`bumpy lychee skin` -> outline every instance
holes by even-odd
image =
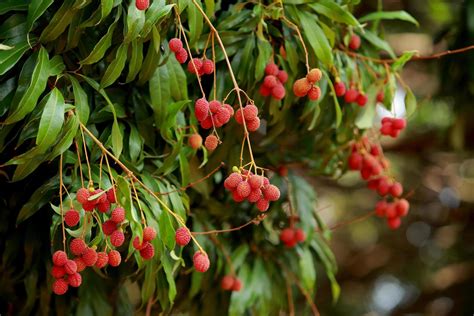
[[[393,217],[395,218],[391,218],[387,219],[387,223],[390,229],[394,230],[398,228],[401,224],[401,221],[399,217]]]
[[[354,33],[351,37],[349,44],[349,48],[353,50],[358,50],[361,44],[361,40],[359,36],[355,34]]]
[[[395,208],[397,215],[402,217],[407,215],[409,210],[409,202],[405,199],[399,199],[395,204]]]
[[[203,61],[201,70],[202,70],[203,73],[208,75],[213,73],[214,71],[214,64],[212,60],[207,59]]]
[[[117,227],[117,223],[111,220],[106,220],[102,225],[102,229],[103,233],[107,236],[111,235],[116,229]]]
[[[143,244],[140,240],[140,238],[141,237],[137,236],[133,239],[132,246],[137,250],[141,250],[144,246],[144,242]]]
[[[79,223],[80,219],[80,215],[79,214],[76,210],[72,209],[69,209],[64,215],[64,220],[67,226],[71,227],[75,226]]]
[[[216,116],[217,121],[223,124],[225,124],[229,121],[231,116],[229,111],[227,108],[223,107],[221,107],[217,112],[215,116]]]
[[[177,60],[180,64],[184,64],[188,58],[188,54],[186,50],[187,49],[182,48],[178,50],[178,51],[175,55],[175,56]]]
[[[315,83],[321,80],[322,76],[322,74],[321,70],[317,68],[312,68],[314,69],[311,69],[309,73],[308,73],[306,77],[310,83],[314,84]]]
[[[191,135],[188,140],[189,145],[191,148],[196,150],[202,146],[202,137],[198,134],[196,133]]]
[[[107,194],[107,198],[110,203],[116,203],[116,190],[113,188],[112,188],[108,190],[106,194]]]
[[[234,282],[232,287],[232,291],[236,291],[237,292],[241,290],[242,288],[242,283],[239,278],[234,278]]]
[[[253,104],[247,104],[243,109],[244,120],[252,120],[256,118],[258,114],[258,108]]]
[[[256,117],[256,118],[252,120],[246,121],[247,130],[250,132],[254,132],[258,130],[260,126],[260,118]]]
[[[221,288],[224,290],[231,290],[233,286],[234,282],[234,277],[229,275],[225,275],[222,279],[221,282]]]
[[[77,272],[82,272],[87,267],[84,262],[82,258],[81,257],[77,257],[72,260],[76,263],[77,267]]]
[[[181,227],[177,229],[175,235],[175,239],[176,243],[180,246],[185,246],[189,243],[191,239],[191,235],[189,231],[186,227]]]
[[[110,203],[108,199],[106,199],[106,200],[102,202],[97,204],[97,208],[99,212],[105,213],[109,211],[110,207]]]
[[[239,202],[241,202],[245,200],[245,197],[243,197],[239,194],[237,190],[234,190],[232,193],[232,197],[234,201],[238,203]]]
[[[80,256],[84,253],[87,248],[87,246],[83,239],[79,238],[74,238],[70,243],[69,247],[72,254],[76,256]]]
[[[344,96],[346,92],[346,88],[344,83],[339,81],[334,84],[335,93],[337,97],[339,97]]]
[[[395,118],[392,122],[393,127],[400,130],[405,128],[406,126],[406,120],[402,118]]]
[[[242,181],[237,185],[236,190],[239,195],[244,198],[248,197],[251,191],[251,189],[250,184],[246,181]]]
[[[272,97],[277,100],[280,100],[284,98],[286,94],[286,91],[283,85],[281,84],[277,84],[271,91]]]
[[[224,107],[228,112],[231,118],[234,114],[234,110],[232,106],[228,104],[225,104],[223,105]]]
[[[208,135],[205,140],[205,146],[207,150],[212,151],[216,149],[218,145],[218,140],[216,136],[214,135]]]
[[[243,110],[242,112],[240,108],[235,112],[235,113],[234,117],[237,123],[241,125],[243,124],[244,119]]]
[[[94,196],[101,193],[98,197],[93,200],[96,204],[107,202],[108,202],[106,192],[105,192],[101,189],[97,189],[90,195]]]
[[[200,123],[202,128],[205,129],[209,129],[213,127],[213,122],[210,115],[205,118],[207,119],[202,120]]]
[[[387,202],[384,200],[380,200],[382,201],[378,201],[375,206],[375,212],[377,216],[381,217],[385,217],[386,214],[385,214],[387,207]]]
[[[280,234],[280,240],[284,243],[288,243],[295,239],[295,232],[293,229],[289,228],[286,228],[282,230]]]
[[[73,274],[68,276],[67,280],[69,285],[73,287],[78,287],[80,286],[82,282],[82,278],[80,274],[79,273],[75,273]]]
[[[272,62],[268,63],[265,68],[265,73],[266,75],[270,75],[277,76],[279,72],[278,66]]]
[[[312,86],[310,82],[306,79],[308,78],[303,78],[296,80],[293,85],[293,91],[295,95],[295,96],[302,97],[307,95]]]
[[[169,41],[169,47],[172,52],[177,53],[183,46],[182,41],[177,38],[174,38]]]
[[[360,93],[357,98],[357,100],[356,100],[358,105],[362,107],[365,106],[368,100],[368,98],[366,94],[362,93]]]
[[[262,187],[263,185],[263,177],[258,175],[251,175],[248,181],[252,189],[258,189]]]
[[[151,241],[155,239],[157,234],[155,229],[153,227],[149,226],[147,227],[145,227],[143,231],[143,241],[146,242]]]
[[[100,269],[105,267],[108,263],[108,256],[106,252],[98,252],[97,255],[97,259],[95,265],[96,267]]]
[[[312,86],[308,93],[308,97],[309,99],[314,101],[319,99],[321,95],[321,91],[319,87],[317,86]]]
[[[194,254],[193,259],[194,266],[196,270],[197,271],[203,273],[207,271],[208,270],[210,266],[210,262],[208,257],[207,254],[204,253],[200,251],[198,251]]]
[[[55,266],[55,264],[52,268],[51,273],[52,276],[57,279],[61,278],[66,275],[66,272],[63,266]]]
[[[212,114],[216,114],[218,111],[222,106],[221,102],[217,100],[213,100],[209,102],[209,110],[210,110]]]
[[[347,90],[344,96],[344,99],[346,103],[351,103],[356,101],[358,97],[359,93],[356,89],[352,88],[351,88]]]
[[[272,89],[268,88],[263,85],[261,85],[259,89],[260,96],[261,94],[263,97],[267,97],[268,96],[272,93]]]
[[[282,70],[281,69],[278,73],[277,77],[279,81],[283,84],[287,82],[288,78],[288,75],[286,71]]]
[[[264,188],[263,193],[266,200],[271,201],[276,201],[279,199],[280,195],[280,190],[274,185],[268,185],[268,186]]]
[[[200,70],[201,72],[202,64],[203,64],[201,59],[197,58],[194,58],[188,62],[187,70],[191,73],[194,74],[199,74]]]
[[[70,275],[76,273],[77,271],[77,265],[75,261],[69,259],[63,266],[66,273]]]
[[[362,167],[362,159],[363,161],[362,155],[356,152],[353,152],[349,157],[348,164],[350,169],[353,170],[360,170]]]
[[[113,267],[117,267],[121,262],[121,256],[119,252],[115,250],[111,250],[108,254],[109,259],[108,261],[109,265]]]
[[[258,189],[253,189],[247,198],[247,199],[250,203],[254,203],[258,202],[261,198],[262,197],[262,193],[260,189],[256,188]]]
[[[116,230],[110,235],[110,239],[111,243],[114,247],[119,247],[124,243],[125,237],[124,233],[122,231],[118,230]]]
[[[93,201],[88,201],[84,203],[83,202],[82,206],[84,210],[85,211],[89,212],[93,211],[96,206],[96,203]]]
[[[264,212],[268,210],[269,206],[269,201],[263,198],[259,199],[256,204],[257,208],[260,212]]]
[[[207,100],[203,98],[199,98],[201,99],[196,100],[195,105],[195,115],[198,120],[198,121],[202,121],[206,119],[208,117],[209,111],[209,104]]]
[[[264,78],[263,85],[266,87],[270,89],[277,85],[278,81],[277,77],[273,75],[268,75]]]
[[[242,180],[242,176],[238,173],[236,172],[234,172],[230,174],[224,182],[224,187],[228,190],[234,190],[237,186]]]
[[[82,257],[83,262],[84,260],[85,265],[90,267],[94,265],[96,263],[98,256],[96,250],[95,250],[92,248],[87,248],[83,254]]]
[[[295,238],[297,242],[304,242],[306,240],[306,236],[305,232],[301,229],[296,229],[294,233],[294,238]]]
[[[54,265],[59,266],[64,266],[68,260],[67,255],[64,251],[57,250],[53,255],[52,260]]]
[[[403,192],[403,188],[402,185],[398,182],[394,182],[396,183],[393,183],[389,190],[389,193],[394,197],[399,197],[401,196]]]
[[[57,295],[62,295],[66,293],[68,289],[68,282],[63,279],[57,279],[53,284],[52,288],[53,292]]]
[[[121,207],[117,207],[112,211],[111,215],[110,220],[118,224],[123,222],[125,219],[125,210]]]
[[[77,191],[76,196],[76,198],[79,203],[83,204],[87,202],[90,195],[90,192],[85,188],[81,188]]]
[[[151,243],[147,242],[146,242],[140,252],[141,257],[145,260],[149,260],[149,259],[153,258],[154,254],[154,247]]]

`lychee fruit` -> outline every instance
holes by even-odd
[[[175,239],[176,243],[180,246],[185,246],[189,243],[191,239],[191,235],[189,231],[186,227],[181,227],[177,229],[175,235]]]

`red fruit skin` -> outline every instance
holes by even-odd
[[[148,242],[153,240],[155,239],[157,234],[155,229],[153,227],[149,226],[147,227],[145,227],[143,231],[143,240],[144,242]]]
[[[397,217],[397,213],[395,205],[392,203],[387,203],[385,211],[385,215],[388,219]]]
[[[108,256],[106,252],[98,252],[97,255],[97,259],[95,265],[96,267],[100,269],[104,267],[108,264]]]
[[[222,106],[222,105],[219,101],[215,100],[213,100],[209,102],[209,110],[210,110],[212,114],[216,114],[218,111]]]
[[[70,243],[69,247],[72,254],[76,256],[80,256],[84,253],[87,248],[87,246],[83,239],[79,238],[74,238]]]
[[[360,170],[362,167],[362,159],[363,161],[362,155],[356,152],[353,152],[349,157],[348,164],[350,169],[353,170]]]
[[[111,244],[115,247],[119,247],[124,243],[125,237],[123,232],[119,230],[117,230],[113,232],[110,237]]]
[[[367,180],[372,176],[372,172],[371,169],[364,167],[362,167],[362,170],[361,168],[360,172],[362,179]]]
[[[294,233],[294,237],[297,242],[304,242],[306,240],[306,236],[305,232],[301,229],[296,229]]]
[[[266,75],[263,82],[263,86],[267,87],[267,88],[271,89],[277,85],[278,84],[278,80],[276,76],[272,75]]]
[[[136,8],[141,11],[146,10],[149,6],[149,0],[136,0],[135,5],[136,3]]]
[[[212,128],[213,124],[212,120],[210,115],[206,117],[207,118],[203,120],[199,123],[201,123],[201,127],[204,129],[208,129]]]
[[[247,199],[250,203],[255,203],[259,201],[262,197],[262,193],[260,189],[254,189],[253,188]]]
[[[379,178],[374,178],[376,179],[372,179],[368,180],[367,185],[367,187],[371,190],[377,191],[376,190],[378,189],[379,183]]]
[[[392,128],[390,135],[393,139],[394,138],[398,137],[398,134],[399,136],[401,130],[393,129]]]
[[[198,120],[198,121],[202,121],[206,119],[208,117],[209,113],[209,104],[207,100],[203,98],[199,98],[201,99],[196,100],[195,105],[195,115]]]
[[[261,188],[263,185],[263,177],[258,175],[251,175],[248,181],[251,188],[253,190]]]
[[[221,288],[224,290],[231,290],[234,284],[234,278],[232,276],[228,275],[227,275],[223,277],[221,281]]]
[[[139,236],[137,236],[133,239],[132,246],[137,250],[141,250],[144,246],[145,242],[142,243]]]
[[[357,104],[362,107],[365,106],[368,100],[368,99],[367,95],[366,95],[362,93],[358,95],[357,100]]]
[[[373,145],[371,148],[370,153],[374,156],[379,156],[381,152],[381,150],[380,146],[376,145]]]
[[[317,68],[312,68],[314,69],[311,69],[309,73],[308,73],[306,77],[310,83],[311,82],[313,84],[317,82],[322,78],[322,74],[321,70]]]
[[[401,217],[405,216],[408,214],[409,208],[409,202],[405,199],[400,199],[395,203],[395,207],[397,215]]]
[[[358,97],[359,93],[358,91],[352,88],[351,88],[347,90],[344,96],[344,99],[346,103],[351,103],[356,101]]]
[[[125,219],[125,210],[121,207],[117,207],[112,211],[111,215],[110,220],[118,224],[123,222]]]
[[[104,202],[100,203],[97,204],[97,208],[99,212],[105,213],[109,211],[110,207],[110,203],[107,198]]]
[[[392,126],[396,129],[401,130],[405,128],[406,126],[406,120],[402,118],[397,118],[392,121]]]
[[[385,177],[383,177],[379,179],[379,181],[377,190],[379,194],[379,195],[384,196],[388,194],[390,188],[390,184],[388,182]]]
[[[236,190],[239,195],[240,196],[244,198],[248,197],[251,191],[251,189],[250,184],[246,181],[242,181],[237,185]]]
[[[395,218],[391,218],[387,219],[387,223],[390,229],[394,230],[398,228],[401,224],[401,221],[399,217],[393,217]]]
[[[258,130],[260,126],[260,118],[256,117],[256,118],[252,120],[246,121],[246,126],[248,131],[250,132],[254,132]]]
[[[307,95],[307,94],[310,90],[312,86],[310,82],[306,79],[308,78],[303,78],[296,80],[293,85],[293,91],[295,95],[295,96],[302,97]]]
[[[68,276],[67,281],[68,279],[68,284],[73,287],[77,287],[76,288],[80,286],[82,282],[82,278],[80,274],[79,273],[75,273],[73,274]]]
[[[175,54],[175,56],[177,60],[180,64],[184,64],[187,60],[188,56],[186,49],[182,48]]]
[[[110,203],[116,203],[116,190],[113,188],[112,188],[108,190],[106,194],[107,194],[107,198]]]
[[[284,243],[285,247],[290,248],[292,248],[296,246],[297,244],[297,240],[295,239],[292,240]]]
[[[188,62],[187,68],[188,72],[192,73],[193,74],[199,74],[200,70],[201,72],[202,64],[203,64],[200,58],[194,58]]]
[[[361,44],[361,40],[359,36],[355,34],[354,33],[351,37],[349,44],[349,48],[353,50],[358,50]]]
[[[232,291],[236,291],[237,292],[241,290],[242,288],[242,283],[239,278],[234,278],[234,282],[232,287]]]
[[[186,227],[181,227],[177,229],[175,235],[175,240],[178,245],[184,247],[182,246],[186,246],[189,243],[191,239],[191,235],[189,231]]]
[[[272,93],[272,89],[270,89],[266,87],[262,84],[259,89],[260,96],[261,94],[263,97],[267,97],[268,96]]]
[[[108,261],[109,265],[113,267],[117,267],[121,262],[121,256],[119,252],[115,250],[111,250],[108,254]]]
[[[67,211],[64,216],[64,220],[67,226],[71,227],[75,226],[79,223],[80,219],[80,215],[79,214],[76,210],[72,209],[71,209]]]
[[[266,75],[270,75],[277,76],[279,72],[278,66],[272,62],[271,62],[267,64],[265,68],[265,73]]]
[[[57,266],[64,266],[68,260],[67,255],[64,251],[59,251],[59,250],[55,252],[52,257],[53,264]]]
[[[394,197],[399,197],[401,196],[403,192],[403,188],[402,186],[399,182],[395,182],[390,188],[389,191],[390,195],[392,195]]]
[[[97,251],[92,248],[87,248],[83,254],[82,256],[82,260],[83,260],[85,265],[90,267],[94,265],[96,262],[98,258]]]
[[[77,265],[75,261],[71,260],[67,260],[67,261],[63,266],[66,273],[70,275],[73,274],[75,274],[77,271]]]
[[[57,279],[53,284],[52,288],[53,292],[57,295],[62,295],[66,293],[68,289],[68,282],[63,279]]]
[[[253,104],[247,104],[243,109],[243,115],[245,120],[247,121],[252,120],[256,118],[258,114],[258,108]]]
[[[383,103],[384,99],[385,98],[384,93],[383,91],[379,91],[377,94],[376,98],[377,102]]]
[[[280,234],[280,240],[284,243],[288,243],[294,240],[295,238],[295,231],[292,229],[290,228],[286,228],[282,230]]]
[[[107,236],[109,236],[115,231],[117,227],[117,223],[111,220],[106,220],[102,225],[102,229],[103,233]]]
[[[235,113],[234,117],[237,123],[241,125],[243,124],[244,118],[242,110],[239,107]]]
[[[269,185],[265,187],[264,186],[263,192],[265,199],[269,201],[277,201],[280,197],[280,190],[274,185]]]
[[[277,84],[271,91],[272,97],[277,100],[280,100],[284,98],[286,94],[286,91],[283,85],[281,84]]]
[[[234,110],[232,106],[228,104],[225,104],[223,105],[224,107],[228,112],[230,117],[232,117],[234,114]]]
[[[210,151],[214,151],[217,148],[218,144],[218,140],[216,136],[212,135],[208,135],[205,140],[205,145],[206,149]]]
[[[263,198],[259,199],[256,204],[257,208],[260,212],[264,212],[268,210],[269,206],[269,201]]]
[[[106,192],[105,192],[101,189],[96,189],[91,195],[93,196],[100,193],[104,193],[102,194],[93,200],[91,200],[97,204],[101,203],[108,202]]]
[[[218,111],[215,116],[216,116],[217,121],[221,122],[222,124],[226,124],[230,120],[231,114],[228,109],[229,108],[223,107],[221,107]]]
[[[277,77],[279,81],[283,84],[287,82],[288,78],[288,75],[286,71],[282,70],[281,69],[278,73]]]
[[[146,242],[140,252],[141,257],[145,260],[149,260],[149,259],[153,258],[154,254],[154,247],[150,242]]]
[[[385,217],[386,215],[387,202],[385,200],[381,200],[376,203],[375,210],[376,215],[380,217]]]
[[[232,193],[232,197],[235,202],[241,202],[245,200],[245,197],[243,197],[239,194],[237,190],[234,190]]]
[[[207,271],[208,270],[210,266],[210,262],[208,257],[207,254],[197,251],[193,257],[193,261],[196,271],[203,273]]]
[[[62,278],[62,277],[66,275],[66,271],[65,271],[64,267],[57,266],[53,265],[51,272],[51,275],[56,279]]]
[[[346,92],[346,88],[344,83],[342,82],[336,82],[334,85],[335,92],[337,97],[339,97],[344,96]]]
[[[77,191],[76,196],[76,198],[79,203],[83,204],[88,201],[89,195],[90,197],[90,192],[85,188],[81,188]]]
[[[96,203],[93,201],[88,201],[84,203],[83,202],[82,206],[84,210],[85,211],[89,211],[87,212],[93,211],[96,206]]]
[[[169,42],[169,47],[172,52],[177,53],[183,46],[182,41],[177,38],[172,38]]]
[[[201,71],[202,69],[203,74],[207,74],[208,75],[213,73],[214,71],[214,64],[212,60],[207,59],[203,61]]]
[[[224,187],[228,190],[233,190],[237,187],[239,183],[243,181],[242,177],[239,173],[235,172],[233,172],[228,176],[224,182]]]
[[[382,135],[390,135],[392,132],[392,124],[389,122],[387,123],[382,124],[380,131]]]
[[[77,257],[72,260],[76,263],[77,267],[77,272],[82,272],[87,267],[84,262],[82,258],[81,257]]]
[[[308,97],[309,99],[314,101],[319,99],[321,95],[321,91],[319,87],[318,86],[314,86],[309,90],[308,95]]]

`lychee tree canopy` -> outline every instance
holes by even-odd
[[[0,2],[0,169],[3,184],[0,192],[1,216],[0,301],[17,314],[75,313],[79,315],[130,315],[134,310],[179,311],[197,315],[273,315],[289,309],[287,287],[294,301],[316,296],[317,273],[324,271],[332,284],[332,294],[335,300],[339,297],[335,259],[327,243],[331,233],[318,216],[317,192],[310,183],[313,176],[338,177],[345,173],[349,144],[372,125],[378,91],[385,91],[385,106],[389,108],[398,81],[397,74],[413,53],[406,53],[394,62],[385,64],[358,55],[395,58],[394,52],[380,33],[384,19],[398,19],[417,24],[407,13],[378,11],[357,19],[351,12],[359,1],[301,0],[249,2],[245,1],[184,0],[176,1],[152,0],[147,11],[138,11],[133,0],[8,0]],[[75,199],[75,192],[90,181],[94,187],[108,188],[112,186],[111,173],[116,185],[119,201],[126,209],[125,244],[119,248],[124,262],[117,268],[84,270],[82,285],[63,296],[51,294],[51,253],[62,248],[63,236],[60,214],[71,205],[82,212],[80,228],[65,229],[66,240],[83,235],[88,243],[101,248],[106,242],[96,222],[90,221]],[[205,138],[210,131],[201,129],[194,115],[194,101],[202,96],[196,75],[188,73],[169,50],[168,41],[174,37],[186,38],[193,56],[216,60],[215,76],[200,77],[206,97],[222,101],[235,86],[230,77],[234,75],[239,86],[258,107],[261,127],[249,136],[252,149],[245,145],[241,154],[244,128],[233,120],[217,131],[222,142],[212,154],[203,147],[196,151],[187,144],[189,135],[197,131]],[[248,203],[235,203],[222,184],[234,166],[254,160],[283,194],[264,214]],[[195,243],[182,248],[175,245],[175,231],[180,225],[166,208],[183,219],[190,230],[196,232],[227,229],[252,222],[243,229],[217,234],[195,236],[210,258],[211,268],[204,274],[192,270],[192,255],[198,249]],[[287,72],[286,95],[282,101],[262,96],[258,92],[263,80],[265,66],[272,61]],[[307,66],[322,69],[321,96],[317,101],[294,97],[292,83],[307,74]],[[145,262],[132,247],[132,237],[141,235],[144,220],[158,231],[153,259]],[[336,79],[356,87],[369,97],[366,107],[347,104],[333,93]],[[291,222],[306,232],[307,240],[290,250],[279,243],[279,232]],[[239,292],[224,292],[219,287],[221,277],[234,271],[244,286]],[[348,51],[347,46],[352,34],[360,35],[362,44],[357,54]],[[109,156],[110,172],[103,155],[104,148],[125,165],[126,171]],[[132,181],[131,173],[160,197],[161,205],[151,193]],[[408,115],[415,109],[415,99],[408,89],[406,101]],[[237,109],[239,105],[234,89],[226,101]],[[309,304],[296,306],[300,314],[312,309]],[[226,61],[226,56],[230,61],[232,75]],[[217,33],[225,49],[219,45]]]

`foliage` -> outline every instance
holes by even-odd
[[[356,1],[290,1],[269,3],[186,0],[174,1],[154,0],[146,11],[137,10],[134,1],[110,0],[23,1],[10,0],[1,3],[0,49],[0,147],[3,176],[11,181],[8,188],[0,193],[3,212],[1,248],[3,252],[0,296],[11,303],[16,313],[65,313],[130,314],[132,309],[143,309],[157,301],[156,309],[167,313],[174,309],[201,315],[275,314],[281,310],[289,310],[286,286],[293,287],[295,300],[303,293],[311,298],[316,292],[316,278],[322,269],[331,281],[334,300],[339,296],[334,257],[327,243],[330,233],[317,215],[317,198],[308,176],[320,175],[337,178],[346,171],[347,147],[364,129],[372,126],[378,90],[385,91],[385,105],[389,110],[398,79],[397,72],[413,54],[403,55],[392,65],[364,59],[346,50],[351,34],[358,33],[363,39],[360,55],[378,57],[380,50],[393,57],[393,51],[374,29],[365,28],[361,23],[394,18],[416,23],[406,12],[375,12],[358,21],[351,13]],[[63,196],[65,208],[71,204],[80,209],[74,193],[89,180],[105,189],[112,187],[111,177],[115,179],[121,204],[127,209],[127,237],[141,235],[142,217],[159,232],[154,244],[156,253],[152,261],[143,261],[128,243],[119,250],[129,259],[119,268],[85,272],[83,286],[67,295],[79,299],[66,301],[50,294],[52,278],[49,274],[51,250],[61,248],[61,209],[58,194],[62,182],[69,193]],[[210,75],[201,79],[206,95],[222,100],[234,87],[225,58],[229,57],[238,84],[254,101],[264,122],[258,132],[250,135],[252,148],[241,157],[243,129],[233,121],[220,131],[223,143],[211,154],[203,147],[196,152],[187,145],[187,138],[197,125],[192,104],[201,94],[196,76],[188,74],[169,51],[168,39],[180,33],[181,22],[193,54],[207,53],[209,59],[215,51],[216,83]],[[249,203],[235,204],[221,183],[232,168],[254,158],[257,164],[275,171],[281,166],[290,166],[289,176],[271,171],[272,179],[282,191],[282,198],[271,206],[264,219]],[[195,232],[239,226],[258,217],[258,225],[250,225],[236,232],[196,237],[211,259],[211,268],[205,275],[188,269],[194,250],[176,247],[173,233],[180,225],[173,213],[186,220],[186,225]],[[291,83],[307,74],[306,50],[292,25],[301,29],[310,65],[324,71],[320,86],[323,96],[315,102],[291,94]],[[289,73],[285,99],[279,101],[259,95],[257,83],[263,81],[265,65],[272,59]],[[336,78],[354,85],[369,96],[369,102],[364,108],[346,104],[335,96],[333,83]],[[292,250],[284,248],[278,241],[279,231],[293,221],[293,211],[301,219],[298,224],[307,234],[307,240]],[[145,185],[160,197],[160,201],[138,184],[135,198],[130,175],[110,160],[111,172],[106,168],[102,148],[85,132],[86,128]],[[229,294],[218,289],[220,278],[232,269],[244,283],[244,290]],[[220,35],[226,52],[217,45],[206,50],[213,32],[194,3],[201,5]],[[90,244],[102,246],[105,240],[92,234],[100,226],[84,225]],[[408,91],[406,104],[414,109],[414,96]],[[238,106],[235,90],[226,101]],[[128,298],[131,291],[139,293],[139,303]],[[82,232],[66,229],[69,236],[78,236]],[[223,161],[226,166],[207,177]],[[179,189],[197,181],[188,191]],[[310,308],[297,306],[301,313]],[[62,167],[62,179],[56,172]]]

